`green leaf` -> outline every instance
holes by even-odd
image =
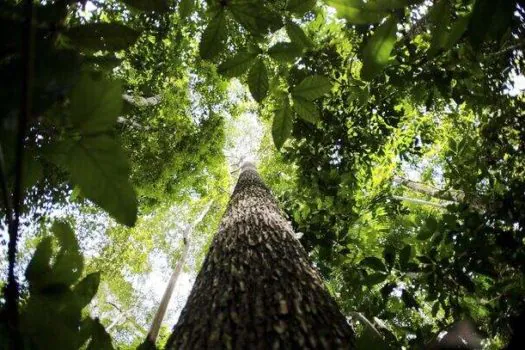
[[[287,2],[286,9],[291,12],[295,15],[299,17],[300,17],[304,16],[307,12],[313,9],[316,4],[317,0],[288,0]]]
[[[426,240],[430,238],[433,234],[433,232],[428,230],[429,229],[423,228],[422,229],[418,234],[416,237],[419,240]]]
[[[396,252],[394,247],[390,245],[387,245],[384,250],[383,253],[383,257],[385,261],[390,268],[393,266],[395,260]]]
[[[100,272],[96,272],[88,275],[74,287],[73,292],[75,296],[77,307],[84,308],[93,298],[97,292],[99,286],[100,280]]]
[[[430,47],[428,53],[430,57],[434,56],[439,50],[443,48],[447,41],[448,37],[448,26],[450,22],[451,9],[448,1],[440,1],[432,7],[430,15],[429,14],[432,24],[432,38]]]
[[[99,205],[118,221],[129,226],[134,225],[137,215],[137,201],[135,193],[128,179],[130,170],[129,165],[118,144],[110,137],[105,135],[83,138],[72,146],[67,156],[66,165],[71,175],[71,181],[80,187],[84,196]]]
[[[272,134],[273,140],[275,145],[278,150],[282,147],[284,143],[291,135],[293,122],[292,121],[292,116],[290,107],[287,96],[281,105],[283,106],[275,111],[274,116],[272,127]]]
[[[251,33],[254,35],[261,35],[268,34],[268,32],[272,32],[282,27],[282,22],[280,14],[271,10],[264,6],[264,2],[257,0],[230,0],[232,1],[227,5],[235,20]]]
[[[293,108],[298,115],[304,120],[314,124],[318,122],[320,118],[320,114],[317,108],[314,103],[303,98],[297,97],[293,97]]]
[[[218,72],[223,75],[230,78],[240,76],[246,72],[254,60],[257,56],[257,53],[245,52],[239,52],[238,54],[219,65]]]
[[[161,13],[165,12],[169,10],[169,8],[167,0],[121,0],[126,4],[134,8],[142,11],[153,12],[153,11]]]
[[[396,17],[392,16],[377,28],[363,50],[363,66],[361,72],[361,78],[365,80],[371,80],[381,72],[390,61],[390,56],[396,42],[397,22]]]
[[[436,301],[432,307],[431,313],[432,315],[432,317],[436,317],[437,313],[438,313],[440,308],[440,304],[439,301]]]
[[[404,269],[407,265],[410,259],[411,255],[411,246],[407,244],[407,245],[404,246],[400,252],[399,257],[400,266]]]
[[[365,277],[364,282],[364,284],[370,287],[380,283],[384,281],[387,277],[387,275],[383,273],[374,273]]]
[[[201,40],[199,44],[199,48],[200,56],[204,59],[210,59],[215,57],[223,48],[225,43],[226,37],[226,22],[225,15],[224,11],[220,11],[209,23],[202,35]]]
[[[100,320],[96,319],[92,321],[91,326],[92,338],[88,345],[87,350],[112,350],[114,349],[111,342],[111,338],[106,331],[104,327],[99,321]]]
[[[403,289],[402,293],[401,298],[404,303],[408,308],[412,308],[419,309],[419,305],[418,303],[411,293],[410,294],[407,290]]]
[[[313,44],[312,40],[308,37],[300,26],[292,22],[290,22],[286,24],[286,31],[291,41],[297,45],[302,46],[300,47],[308,48],[313,46]]]
[[[318,75],[314,75],[306,78],[297,85],[292,91],[292,95],[295,97],[300,97],[304,98],[308,100],[313,100],[317,98],[322,96],[330,91],[332,87],[332,84],[328,78]]]
[[[386,267],[382,260],[376,257],[367,257],[362,260],[361,259],[360,265],[369,267],[370,268],[377,271],[387,271]]]
[[[389,10],[401,8],[407,6],[408,2],[408,0],[369,0],[365,3],[362,2],[365,9],[378,11],[381,10]]]
[[[248,75],[248,81],[249,89],[253,98],[260,103],[267,96],[269,88],[269,82],[267,69],[263,61],[259,59],[254,64],[251,68]]]
[[[326,4],[336,9],[338,17],[346,19],[349,23],[356,24],[366,24],[377,23],[381,21],[382,19],[388,15],[388,13],[384,11],[379,10],[375,10],[372,8],[366,8],[365,3],[361,0],[325,0]]]
[[[115,124],[118,116],[123,108],[121,83],[109,80],[101,76],[97,80],[93,74],[84,73],[73,89],[71,93],[69,109],[72,123],[74,127],[78,129],[84,134],[98,133],[109,131]]]
[[[466,31],[468,27],[470,19],[470,15],[463,15],[458,18],[452,25],[448,39],[442,47],[446,50],[450,50],[461,38]]]
[[[278,61],[285,62],[293,62],[296,58],[302,54],[302,47],[297,45],[293,43],[282,42],[277,43],[268,50],[268,54],[274,59]]]
[[[68,287],[77,281],[82,273],[84,264],[83,257],[80,253],[78,243],[74,232],[68,223],[61,221],[55,221],[52,227],[52,231],[59,241],[60,249],[54,261],[52,268],[52,276],[49,277],[49,283],[55,285],[60,285]]]
[[[29,190],[42,178],[43,174],[43,169],[42,165],[39,161],[35,159],[33,152],[28,152],[23,159],[22,172],[22,182],[21,184],[23,189]]]
[[[50,265],[50,261],[52,253],[52,244],[51,237],[46,237],[38,244],[34,254],[29,263],[26,269],[25,274],[26,279],[28,280],[30,289],[36,290],[40,289],[43,285],[45,280],[49,275],[51,270]]]
[[[121,24],[115,23],[89,23],[72,27],[67,30],[65,34],[70,40],[73,45],[83,48],[96,51],[100,50],[117,51],[126,49],[135,43],[141,33]]]
[[[179,3],[178,8],[179,18],[184,19],[187,17],[194,11],[195,7],[195,0],[181,0]]]

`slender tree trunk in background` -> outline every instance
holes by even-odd
[[[194,222],[187,225],[186,226],[183,231],[183,242],[184,248],[181,256],[174,269],[160,303],[159,307],[156,313],[147,336],[147,340],[153,344],[155,343],[170,300],[175,286],[183,266],[184,266],[189,250],[190,244],[189,237],[194,229],[205,217],[211,208],[213,201],[210,201]]]
[[[346,349],[353,348],[354,333],[336,304],[324,287],[321,277],[308,261],[307,253],[295,237],[291,226],[282,216],[275,200],[257,173],[254,166],[248,163],[244,165],[227,210],[197,278],[187,303],[167,343],[168,349]]]

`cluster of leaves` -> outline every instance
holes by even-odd
[[[80,279],[83,275],[84,262],[74,233],[67,223],[56,221],[51,229],[56,241],[50,236],[43,239],[38,245],[32,258],[27,267],[25,274],[28,286],[24,293],[21,314],[21,329],[24,345],[29,349],[76,349],[86,345],[88,349],[113,349],[111,339],[97,319],[93,319],[85,315],[83,311],[95,295],[99,286],[100,278],[99,273],[91,273]],[[3,340],[0,347],[7,349],[12,345],[9,340],[7,329],[3,327],[8,323],[3,323],[0,332]],[[59,250],[54,252],[56,244]]]

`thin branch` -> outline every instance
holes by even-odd
[[[417,204],[426,205],[437,207],[442,209],[446,208],[448,204],[437,203],[424,200],[415,198],[406,197],[394,195],[392,197],[397,200],[404,201],[406,201]]]

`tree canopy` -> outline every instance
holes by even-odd
[[[242,160],[253,157],[274,194],[332,294],[357,332],[359,348],[427,348],[440,341],[456,341],[458,324],[471,328],[463,338],[471,348],[511,348],[520,336],[517,324],[525,319],[525,119],[524,71],[525,3],[521,0],[179,0],[4,1],[0,3],[0,162],[2,287],[5,295],[0,301],[0,338],[10,340],[1,346],[27,344],[35,348],[134,348],[143,342],[156,307],[143,287],[164,288],[152,284],[151,272],[162,264],[165,274],[181,257],[182,228],[196,219],[205,207],[211,208],[192,233],[193,248],[186,272],[194,277],[224,211]],[[161,343],[169,334],[168,328],[161,329]]]

